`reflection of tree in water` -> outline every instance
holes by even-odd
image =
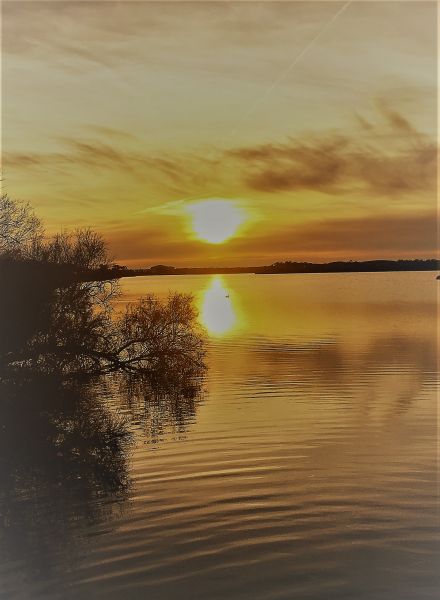
[[[42,576],[67,553],[70,560],[75,545],[92,525],[108,520],[123,503],[129,487],[128,460],[131,439],[128,426],[101,398],[110,372],[119,381],[118,394],[123,391],[139,409],[142,397],[145,416],[153,405],[157,407],[153,430],[158,432],[160,419],[175,414],[182,430],[187,419],[195,414],[196,398],[204,368],[204,341],[196,325],[196,316],[191,297],[179,294],[170,295],[164,303],[151,295],[130,306],[121,314],[115,314],[112,304],[118,289],[114,282],[81,280],[93,278],[93,269],[106,260],[105,246],[99,236],[87,231],[57,236],[51,241],[44,241],[39,223],[27,208],[2,197],[0,201],[0,439],[0,552],[6,560],[28,560],[34,579],[39,572]]]
[[[99,402],[90,386],[74,384],[69,386],[53,377],[40,376],[24,381],[3,381],[0,386],[2,432],[0,438],[0,501],[1,513],[0,536],[2,553],[9,555],[9,559],[28,558],[35,571],[45,572],[50,568],[62,548],[72,551],[72,538],[85,526],[111,518],[115,506],[124,501],[129,483],[127,464],[130,438],[125,422],[113,415]]]
[[[193,379],[184,386],[179,388],[146,385],[140,378],[125,377],[119,381],[121,396],[134,422],[141,426],[143,435],[150,442],[154,444],[163,440],[167,435],[171,435],[177,439],[184,439],[188,427],[194,422],[198,406],[203,401],[203,383],[201,379]]]
[[[128,465],[133,438],[130,428],[137,422],[141,423],[143,437],[156,444],[171,430],[179,440],[195,417],[200,397],[200,383],[193,383],[181,391],[155,387],[146,380],[131,379],[124,375],[115,376],[113,384],[99,379],[67,382],[52,374],[21,380],[4,380],[0,385],[0,420],[2,428],[0,439],[0,554],[3,562],[25,560],[29,569],[28,574],[32,581],[43,580],[60,565],[82,557],[90,527],[97,527],[117,517],[124,508],[130,489]],[[103,390],[109,389],[118,396],[117,404],[129,409],[122,418],[102,400]]]

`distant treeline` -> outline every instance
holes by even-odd
[[[180,275],[203,274],[222,274],[245,273],[255,273],[257,268],[255,267],[205,267],[183,268],[177,268],[172,266],[162,265],[157,265],[150,268],[130,269],[126,267],[121,272],[121,276],[134,276],[157,275]]]
[[[396,260],[398,261],[386,260],[356,261],[341,261],[319,264],[320,263],[297,262],[279,262],[267,267],[261,267],[255,272],[262,273],[329,273],[352,272],[377,272],[400,271],[437,271],[440,267],[440,260],[432,259],[425,260],[418,259],[414,260]]]
[[[292,262],[293,261],[277,262],[269,266],[247,267],[238,267],[180,268],[164,265],[157,265],[150,268],[140,269],[130,269],[115,264],[114,273],[116,277],[155,275],[180,275],[203,274],[223,274],[246,273],[260,274],[313,273],[373,272],[408,271],[436,271],[440,269],[440,261],[436,259],[426,259],[404,260],[396,260],[398,261],[386,260],[358,261],[341,261],[326,263]]]

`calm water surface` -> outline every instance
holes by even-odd
[[[2,495],[3,510],[0,587],[3,598],[148,598],[154,600],[239,599],[260,600],[293,599],[413,600],[437,598],[440,586],[437,418],[437,284],[434,273],[362,274],[252,276],[248,275],[132,278],[123,280],[121,305],[149,292],[166,295],[170,289],[194,293],[202,321],[209,334],[208,371],[203,396],[178,405],[167,401],[141,403],[117,396],[111,385],[99,389],[102,400],[129,420],[135,438],[127,458],[127,486],[123,494],[107,494],[100,490],[64,494],[62,481],[55,489],[25,489],[8,502],[7,489]]]

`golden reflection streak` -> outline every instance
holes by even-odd
[[[208,287],[203,290],[199,302],[199,319],[210,335],[217,336],[221,336],[231,332],[238,324],[237,312],[231,299],[229,291],[226,289],[222,276],[213,276]]]

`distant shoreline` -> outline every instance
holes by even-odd
[[[126,267],[119,267],[114,269],[114,276],[119,277],[152,276],[163,275],[177,275],[234,274],[294,274],[317,273],[347,273],[370,272],[381,272],[436,271],[440,270],[440,260],[435,259],[399,260],[395,261],[385,260],[363,261],[343,261],[324,263],[293,262],[289,261],[276,263],[268,266],[250,267],[194,267],[180,268],[164,265],[157,265],[149,268],[139,269],[130,269]]]

